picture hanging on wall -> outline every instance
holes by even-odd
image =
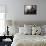
[[[31,14],[29,15],[33,15],[37,14],[37,5],[29,5],[31,6],[27,5],[24,5],[24,14],[28,15]]]

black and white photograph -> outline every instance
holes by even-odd
[[[33,5],[27,6],[29,5],[24,5],[24,14],[28,14],[26,15],[31,14],[29,15],[33,14],[37,14],[37,5]]]

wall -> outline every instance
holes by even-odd
[[[45,0],[44,1],[40,0],[22,0],[24,1],[20,0],[19,1],[17,0],[16,5],[15,9],[16,8],[15,14],[16,12],[15,16],[16,14],[15,18],[16,16],[16,20],[27,21],[46,21],[46,13],[44,12],[46,12],[45,8],[46,8],[45,4],[46,4]],[[31,15],[30,16],[28,15],[29,16],[24,15],[24,5],[33,5],[31,4],[36,4],[37,6],[37,15],[32,16],[34,15]]]
[[[7,6],[7,10],[8,14],[6,15],[6,19],[9,20],[24,21],[46,21],[46,8],[45,3],[46,5],[46,0],[0,0],[0,4],[6,4]],[[33,5],[31,4],[36,4],[37,6],[37,15],[29,15],[31,16],[27,15],[29,16],[24,15],[24,5]]]

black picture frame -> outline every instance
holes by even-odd
[[[29,15],[36,15],[37,13],[37,5],[24,5],[24,14]]]

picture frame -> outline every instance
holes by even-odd
[[[37,13],[37,5],[24,5],[24,14],[29,15],[36,15]]]

